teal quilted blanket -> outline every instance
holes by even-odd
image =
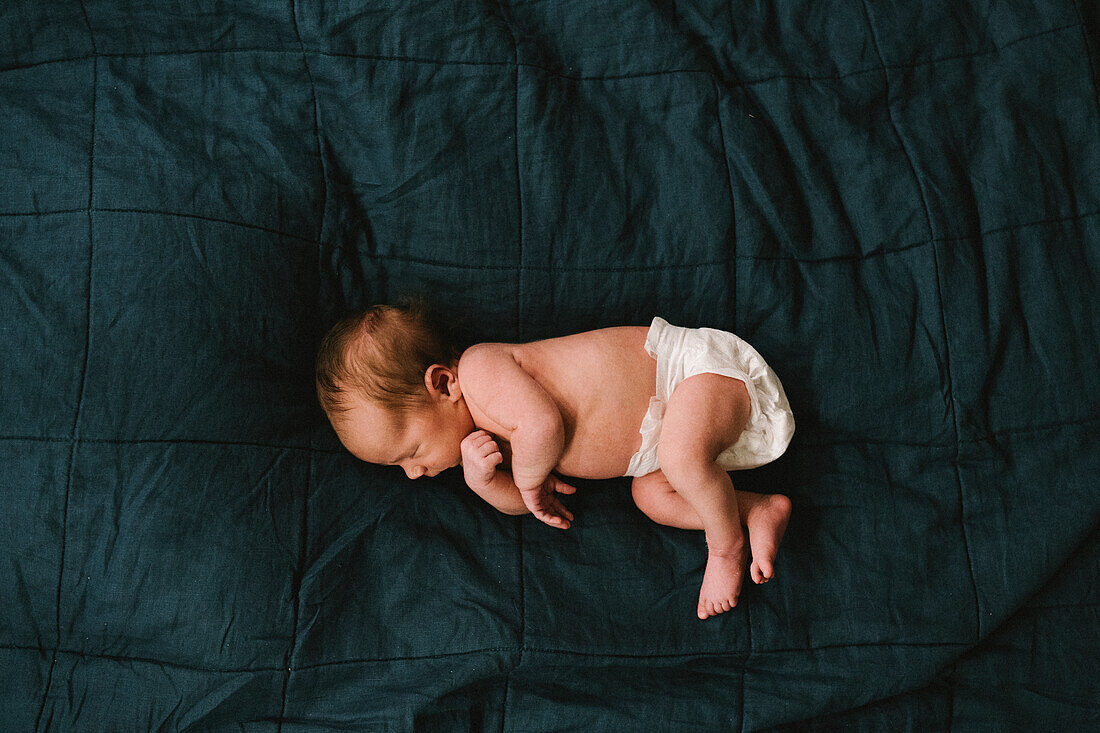
[[[1100,6],[1090,0],[827,1],[339,0],[136,2],[117,0],[11,1],[0,6],[0,729],[13,731],[704,730],[1082,730],[1100,728],[1100,112]],[[466,320],[478,340],[524,341],[651,319],[735,331],[781,375],[799,430],[778,462],[732,475],[737,488],[787,494],[795,507],[771,584],[746,587],[735,610],[701,623],[694,610],[706,557],[703,534],[656,525],[632,504],[629,479],[578,482],[568,532],[497,512],[466,488],[457,469],[411,483],[399,468],[361,464],[341,447],[313,395],[312,361],[323,332],[349,310],[421,291]]]

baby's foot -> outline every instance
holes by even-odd
[[[791,502],[786,496],[778,494],[769,494],[754,505],[745,518],[753,560],[750,571],[753,581],[758,584],[767,583],[774,575],[773,564],[791,512]]]
[[[730,554],[718,554],[713,552],[709,554],[699,597],[697,612],[699,618],[704,619],[728,611],[736,605],[743,581],[744,569],[746,562],[746,549],[743,544],[741,549]]]

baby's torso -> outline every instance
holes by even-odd
[[[615,327],[524,344],[502,344],[525,371],[549,393],[559,407],[566,429],[564,452],[556,471],[568,476],[595,479],[619,477],[625,474],[630,460],[641,444],[640,426],[656,389],[656,362],[645,350],[647,327]],[[473,413],[475,424],[505,440],[497,425],[483,424],[485,416]]]

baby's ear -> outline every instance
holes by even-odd
[[[456,373],[451,369],[441,364],[433,364],[426,370],[425,377],[425,383],[431,395],[441,394],[448,397],[452,397],[457,390],[458,385]]]

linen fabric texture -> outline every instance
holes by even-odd
[[[1078,0],[688,2],[251,0],[174,3],[60,0],[0,3],[0,679],[0,729],[13,731],[684,730],[1097,730],[1100,644],[1100,175],[1100,4]],[[458,470],[411,482],[399,468],[360,463],[339,444],[313,394],[313,361],[323,333],[352,310],[417,291],[465,320],[471,341],[523,342],[662,318],[684,328],[714,328],[743,337],[779,375],[799,428],[780,458],[736,475],[738,490],[789,495],[794,509],[769,584],[746,584],[736,609],[701,622],[694,613],[707,556],[703,533],[656,525],[633,505],[629,478],[577,482],[568,532],[494,510],[466,487]]]

